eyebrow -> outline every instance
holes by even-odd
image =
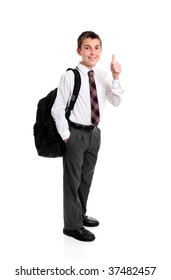
[[[88,45],[83,45],[84,47],[88,47],[86,46],[91,47],[91,45],[86,44]],[[96,45],[95,46],[95,47],[100,46],[100,44]]]

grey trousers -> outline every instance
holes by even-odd
[[[70,127],[71,134],[66,144],[66,150],[63,159],[63,183],[64,205],[64,227],[67,229],[74,230],[83,227],[83,215],[85,215],[86,211],[88,197],[96,163],[101,140],[101,135],[100,129],[96,127],[92,132],[85,131],[77,129]]]

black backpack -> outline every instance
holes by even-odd
[[[51,109],[54,103],[55,99],[57,95],[57,88],[56,88],[50,92],[47,96],[39,100],[37,107],[36,120],[36,121],[33,127],[33,132],[36,149],[39,156],[51,158],[62,157],[64,153],[65,147],[65,143],[62,139],[58,132],[56,127],[55,122],[51,114]],[[70,113],[73,108],[79,93],[80,88],[81,84],[81,80],[79,72],[77,69],[68,68],[67,71],[71,69],[74,73],[75,77],[75,82],[73,92],[70,103],[67,107],[66,110],[66,118],[69,119]]]

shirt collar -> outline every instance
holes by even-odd
[[[78,63],[77,67],[86,77],[87,75],[90,70],[89,68],[88,68],[82,64],[80,63]],[[91,69],[92,70],[95,72],[95,67]]]

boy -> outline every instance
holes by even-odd
[[[85,31],[79,36],[77,41],[78,45],[77,52],[81,59],[77,66],[81,76],[81,88],[68,122],[65,117],[65,109],[67,104],[70,100],[74,85],[74,75],[72,71],[68,71],[61,76],[58,88],[58,95],[52,108],[52,115],[55,121],[57,129],[66,144],[66,150],[63,159],[63,167],[64,171],[63,176],[64,198],[64,226],[63,233],[80,241],[94,241],[95,235],[84,227],[99,226],[98,220],[97,220],[86,215],[86,209],[89,192],[100,146],[100,131],[98,125],[102,115],[106,99],[115,106],[119,105],[121,100],[120,95],[123,91],[120,86],[119,80],[119,76],[121,72],[121,65],[115,61],[115,55],[112,56],[111,69],[113,79],[104,72],[98,70],[95,67],[100,58],[102,50],[102,42],[98,34],[91,31]]]

